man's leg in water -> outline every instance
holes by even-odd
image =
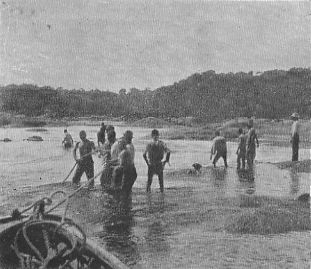
[[[148,178],[146,191],[148,192],[152,191],[151,190],[152,179],[154,174],[154,169],[150,164],[148,167]]]
[[[225,167],[227,168],[228,167],[227,160],[227,152],[226,152],[222,154],[222,159],[223,157]]]
[[[75,184],[79,184],[81,179],[81,177],[84,172],[84,167],[80,164],[78,164],[74,175],[72,179],[72,183]]]
[[[219,159],[221,156],[218,152],[217,152],[213,160],[213,164],[215,168],[216,166],[216,164]]]
[[[94,163],[88,163],[87,165],[86,163],[85,169],[86,175],[88,180],[94,177]],[[93,188],[94,186],[94,178],[90,184],[89,182],[89,188]]]
[[[157,171],[159,182],[160,190],[162,194],[164,191],[164,184],[163,180],[164,182],[163,175],[163,168],[162,168]]]

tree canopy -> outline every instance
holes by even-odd
[[[11,112],[28,116],[37,116],[44,115],[49,117],[60,118],[67,116],[88,116],[93,115],[113,117],[122,117],[126,119],[132,119],[152,116],[164,118],[175,117],[193,117],[207,121],[213,121],[230,118],[255,116],[265,118],[279,118],[286,117],[294,111],[305,117],[311,117],[311,70],[303,68],[292,68],[287,71],[281,70],[272,70],[257,74],[240,72],[236,73],[218,74],[212,70],[201,73],[196,73],[187,78],[168,86],[164,86],[154,90],[147,89],[143,90],[132,88],[128,90],[120,89],[119,93],[98,90],[98,89],[87,91],[83,89],[66,90],[62,88],[55,89],[48,86],[41,87],[29,84],[0,86],[1,105],[1,111]]]

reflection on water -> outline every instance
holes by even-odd
[[[132,199],[131,195],[125,198],[117,194],[108,197],[108,202],[106,207],[105,218],[103,225],[103,230],[96,235],[102,239],[108,251],[110,251],[113,253],[117,253],[122,256],[122,259],[126,264],[131,265],[136,264],[141,258],[138,249],[137,243],[134,236],[133,229],[134,223],[132,211]]]
[[[299,191],[299,174],[298,176],[297,172],[290,170],[289,173],[291,179],[290,188],[290,193],[293,194],[293,195],[298,193]]]

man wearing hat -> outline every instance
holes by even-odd
[[[292,153],[292,161],[298,161],[299,142],[299,129],[300,125],[298,121],[299,117],[298,112],[297,114],[296,112],[291,115],[291,120],[292,118],[293,122],[291,130],[291,135]]]

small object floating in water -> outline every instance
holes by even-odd
[[[297,198],[298,201],[303,202],[309,202],[310,200],[310,194],[309,193],[305,193],[301,195]]]
[[[196,162],[196,164],[195,162],[192,166],[197,174],[200,174],[201,173],[202,165]]]
[[[26,139],[24,140],[31,141],[43,141],[43,138],[40,136],[32,136]]]
[[[1,140],[0,141],[5,142],[9,142],[13,141],[9,138],[5,138]]]

